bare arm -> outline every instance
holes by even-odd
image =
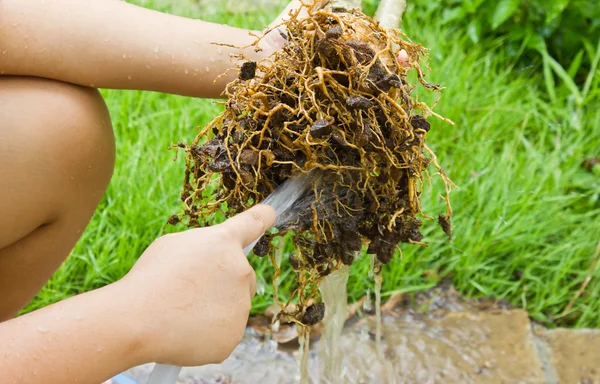
[[[0,74],[38,76],[88,86],[104,88],[146,90],[200,97],[218,97],[235,73],[214,83],[216,78],[232,66],[229,54],[241,52],[237,49],[215,46],[213,42],[243,46],[256,41],[247,30],[165,14],[116,0],[1,0],[0,5]],[[242,52],[254,60],[258,55],[252,48]]]
[[[142,337],[139,336],[141,327],[130,320],[135,318],[122,293],[113,285],[69,299],[29,314],[0,324],[0,370],[3,382],[12,383],[100,383],[115,374],[142,363]]]
[[[129,273],[121,280],[98,290],[86,293],[0,324],[0,383],[34,384],[99,383],[127,369],[143,363],[156,362],[187,366],[219,363],[225,360],[242,339],[256,288],[256,277],[243,251],[244,247],[250,244],[275,223],[275,212],[269,206],[259,205],[216,226],[190,230],[161,237],[149,246]]]

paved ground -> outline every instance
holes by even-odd
[[[600,384],[600,330],[574,330],[560,329],[548,330],[531,323],[524,311],[487,300],[465,302],[449,287],[442,287],[419,295],[413,303],[408,303],[407,297],[396,296],[383,308],[383,351],[386,359],[379,358],[374,339],[374,318],[368,315],[354,315],[347,321],[343,336],[338,345],[344,356],[343,383],[495,383]],[[294,331],[291,326],[282,327],[276,338],[280,343],[265,344],[261,341],[262,319],[253,319],[244,341],[224,364],[201,367],[183,368],[179,383],[241,383],[282,384],[299,382],[298,369],[297,341],[290,336]],[[312,342],[309,366],[313,382],[319,383],[319,335]],[[143,383],[147,380],[152,365],[134,368],[130,373]]]

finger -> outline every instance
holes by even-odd
[[[307,16],[308,16],[310,9],[314,10],[318,10],[326,6],[331,0],[327,0],[317,1],[314,5],[310,6],[304,6],[300,0],[292,0],[270,25],[272,26],[280,24],[288,20],[291,11],[299,10],[297,17],[299,20]]]
[[[225,221],[221,226],[226,227],[228,231],[234,235],[242,246],[245,247],[257,239],[266,231],[274,225],[276,218],[276,214],[273,208],[267,205],[259,204]]]
[[[400,65],[404,67],[410,67],[410,65],[408,62],[408,53],[406,52],[407,51],[403,49],[398,52],[397,59]]]
[[[301,1],[297,0],[292,0],[285,8],[276,18],[271,24],[272,26],[275,25],[281,24],[282,22],[286,21],[289,16],[289,15],[292,10],[298,9],[303,6],[302,5]]]

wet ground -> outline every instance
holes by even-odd
[[[600,332],[595,330],[544,329],[531,323],[525,311],[510,308],[504,303],[490,300],[464,301],[451,287],[443,286],[414,296],[402,295],[393,296],[383,307],[383,351],[386,359],[379,358],[374,340],[375,328],[374,316],[360,311],[361,305],[352,306],[339,347],[344,353],[344,383],[520,383],[600,384]],[[298,346],[293,325],[283,325],[271,343],[264,343],[264,332],[268,317],[252,318],[244,341],[224,364],[189,368],[184,368],[180,376],[180,383],[192,384],[241,383],[285,384],[299,383]],[[319,383],[318,328],[312,343],[309,365],[313,383]],[[130,372],[143,383],[147,380],[152,364],[136,368]]]

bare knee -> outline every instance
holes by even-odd
[[[0,175],[7,176],[0,179],[0,211],[12,220],[4,225],[0,223],[0,232],[9,236],[0,236],[0,250],[10,238],[17,240],[41,225],[58,220],[68,211],[77,210],[75,221],[87,223],[110,181],[114,165],[115,150],[114,139],[110,117],[103,99],[97,90],[49,80],[29,78],[0,76],[0,161]]]
[[[55,137],[49,137],[44,144],[48,146],[49,155],[54,157],[56,162],[55,166],[62,171],[63,175],[62,179],[77,198],[91,200],[94,206],[99,202],[111,178],[114,166],[115,154],[115,146],[112,126],[109,114],[103,99],[98,90],[62,83],[57,83],[51,87],[55,89],[49,97],[57,110],[55,121],[51,123],[51,133]]]

